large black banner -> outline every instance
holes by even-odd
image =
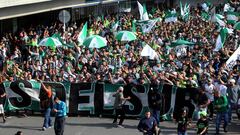
[[[101,82],[95,83],[75,83],[67,84],[51,82],[44,82],[45,85],[49,85],[52,87],[53,95],[57,95],[61,100],[66,102],[68,109],[69,114],[76,115],[82,114],[101,115],[113,115],[114,111],[113,107],[114,99],[113,95],[121,85],[106,84]],[[0,85],[6,91],[7,95],[5,105],[5,109],[7,110],[26,109],[24,108],[30,109],[36,111],[40,111],[39,104],[41,97],[44,96],[40,83],[35,81],[26,81],[20,80],[13,82],[5,82]],[[190,116],[194,109],[194,107],[191,101],[195,101],[198,93],[197,89],[191,88],[180,88],[170,85],[162,84],[153,88],[162,93],[162,100],[161,113],[164,119],[169,119],[172,115],[175,117],[179,114],[179,110],[184,107],[189,107]],[[125,111],[127,116],[132,116],[137,117],[142,116],[149,106],[148,100],[149,96],[149,91],[152,86],[148,84],[142,85],[137,85],[129,84],[124,86],[124,96],[128,97],[129,96],[132,98],[124,104]]]

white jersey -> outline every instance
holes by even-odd
[[[204,89],[205,87],[206,94],[210,101],[214,101],[214,96],[213,95],[214,87],[216,87],[212,84],[208,85],[209,84],[205,84]]]

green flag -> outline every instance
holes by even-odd
[[[222,28],[220,31],[220,32],[217,38],[216,45],[214,51],[219,51],[223,46],[227,38],[228,33],[231,33],[231,30],[226,28]]]
[[[52,37],[58,39],[62,44],[63,42],[63,41],[59,33],[56,33],[52,35]]]
[[[203,11],[202,10],[201,15],[202,20],[207,21],[211,20],[210,19],[210,16],[207,12]]]
[[[136,23],[135,25],[136,21],[137,20],[133,20],[132,23],[132,32],[136,32]]]
[[[240,22],[238,22],[234,25],[234,29],[239,30],[240,30]]]
[[[78,41],[81,46],[82,45],[84,40],[87,36],[87,22],[86,22],[83,27],[80,33],[79,32]]]

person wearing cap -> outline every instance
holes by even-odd
[[[238,100],[240,97],[240,87],[234,83],[236,83],[237,82],[233,79],[231,79],[230,78],[228,87],[227,91],[228,99],[229,107],[228,114],[229,118],[229,122],[231,122],[232,118],[232,111],[233,109],[237,109]]]
[[[220,92],[216,90],[214,93],[215,94],[214,107],[216,111],[216,134],[214,135],[219,135],[219,130],[222,119],[223,117],[224,119],[224,124],[223,129],[224,127],[224,132],[227,132],[228,120],[229,122],[228,115],[228,101],[226,96],[221,96]]]
[[[121,86],[120,86],[115,94],[113,94],[113,97],[115,97],[114,106],[115,112],[115,116],[113,122],[113,124],[116,124],[117,123],[117,119],[120,114],[120,120],[117,126],[121,128],[123,128],[122,124],[125,118],[125,114],[124,107],[123,107],[126,102],[126,101],[130,99],[130,97],[124,98],[123,92],[124,90],[125,89]]]
[[[208,108],[210,114],[209,117],[211,121],[213,117],[213,107],[214,95],[213,91],[214,92],[215,87],[212,83],[212,79],[208,79],[208,81],[204,86],[204,88],[206,92],[206,94],[210,101],[210,105],[209,103]]]
[[[155,118],[151,116],[151,112],[149,110],[145,112],[145,117],[142,118],[139,123],[137,127],[139,131],[143,133],[143,135],[154,135],[152,134],[159,135],[160,133],[160,129],[158,127],[157,122]]]
[[[197,135],[206,135],[208,131],[209,122],[208,121],[207,116],[207,112],[206,111],[202,111],[201,113],[200,111],[200,118],[197,122],[196,127],[197,125]]]

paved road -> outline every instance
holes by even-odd
[[[139,120],[128,119],[124,121],[125,127],[124,129],[115,127],[110,123],[112,123],[112,119],[106,118],[99,118],[93,117],[95,118],[85,117],[70,117],[66,119],[65,135],[143,135],[137,131],[136,128],[137,125]],[[34,117],[30,117],[20,118],[15,117],[9,118],[5,124],[1,123],[0,124],[0,135],[13,135],[19,130],[23,131],[25,135],[54,135],[54,130],[52,129],[48,129],[45,131],[41,131],[41,127],[43,122],[43,118],[38,116]],[[162,122],[161,124],[162,132],[163,130],[162,135],[176,135],[176,125],[172,122]],[[240,121],[234,121],[231,125],[228,134],[231,135],[239,135],[240,133]],[[210,126],[209,133],[212,134],[215,132],[215,128],[213,124],[211,122]],[[194,135],[195,133],[195,129],[190,129],[189,132],[190,135]]]

